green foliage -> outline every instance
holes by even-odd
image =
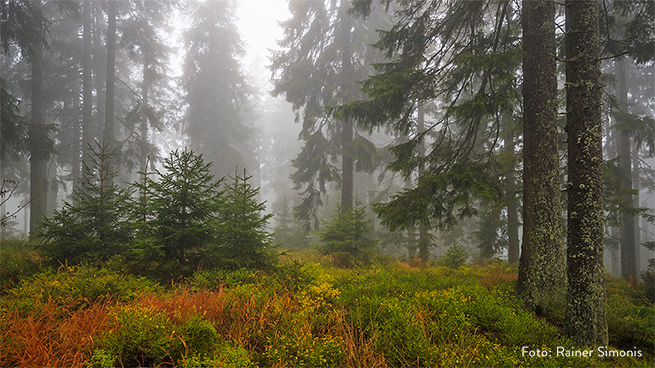
[[[655,331],[655,309],[652,301],[643,300],[639,290],[634,290],[627,281],[621,279],[611,278],[606,278],[607,292],[607,310],[608,332],[610,343],[618,348],[633,349],[636,347],[647,349],[652,349],[655,345],[655,337],[652,332]]]
[[[452,228],[459,219],[471,217],[478,214],[477,201],[482,198],[491,201],[498,199],[501,193],[495,174],[490,166],[482,163],[453,164],[444,174],[426,173],[420,180],[416,188],[406,189],[392,196],[388,203],[382,203],[374,205],[374,212],[381,218],[381,222],[391,230],[406,229],[419,224],[429,224],[431,228],[446,229]]]
[[[308,247],[308,238],[309,234],[307,228],[297,217],[293,215],[293,210],[285,197],[282,202],[278,204],[274,218],[276,225],[273,230],[273,241],[277,244],[284,248],[291,249],[298,249]]]
[[[366,208],[358,199],[354,206],[349,211],[342,211],[339,207],[330,221],[324,224],[318,234],[323,244],[320,252],[332,256],[336,264],[345,267],[349,267],[359,263],[368,263],[377,243],[369,238],[372,231],[372,226],[366,217]]]
[[[235,270],[226,270],[222,269],[204,270],[195,273],[190,277],[186,281],[187,286],[193,290],[215,290],[223,286],[230,287],[248,284],[253,284],[261,277],[262,273],[256,270],[242,268]]]
[[[37,244],[28,241],[24,239],[0,239],[0,292],[3,293],[7,290],[19,284],[20,280],[27,278],[41,270],[42,258],[37,252]]]
[[[117,328],[112,329],[101,336],[98,340],[97,347],[116,359],[114,363],[123,366],[156,366],[165,362],[173,364],[178,356],[172,356],[184,350],[182,340],[178,338],[181,331],[176,332],[175,327],[171,320],[162,312],[152,308],[138,305],[134,306],[121,306],[116,308],[111,313],[112,318],[115,322]]]
[[[9,300],[13,300],[16,308],[26,313],[32,311],[38,310],[42,304],[48,301],[54,302],[56,306],[71,309],[78,309],[106,299],[129,301],[144,293],[161,291],[160,287],[153,282],[144,278],[121,274],[107,269],[90,266],[80,265],[67,267],[57,271],[48,270],[38,273],[22,282],[19,286],[8,291]]]
[[[234,184],[225,186],[219,214],[220,223],[217,243],[218,249],[214,255],[220,257],[213,262],[225,268],[236,269],[244,267],[261,269],[270,268],[275,263],[275,258],[272,253],[273,247],[271,241],[271,235],[267,230],[268,220],[273,216],[269,214],[263,214],[265,203],[258,203],[259,188],[253,188],[249,181],[252,177],[246,176],[245,169],[243,176],[236,175],[231,178]]]
[[[652,350],[655,333],[653,304],[643,299],[640,293],[623,280],[607,278],[610,348],[643,351],[643,358],[587,358],[554,356],[556,347],[574,348],[571,341],[562,337],[563,319],[541,318],[526,310],[514,291],[517,276],[515,268],[498,262],[487,266],[465,265],[457,269],[440,266],[413,268],[404,263],[392,262],[384,266],[350,269],[294,262],[280,266],[274,273],[243,269],[234,271],[203,271],[185,285],[173,294],[157,292],[144,298],[134,298],[149,289],[143,279],[130,278],[105,270],[72,266],[67,272],[41,274],[3,297],[0,314],[3,335],[0,341],[3,351],[22,349],[21,353],[40,351],[38,343],[22,344],[32,325],[48,320],[49,325],[42,325],[51,345],[58,345],[68,329],[88,331],[90,339],[86,339],[87,366],[178,366],[183,367],[258,366],[422,366],[471,367],[524,366],[582,367],[653,366]],[[109,298],[88,299],[93,308],[61,308],[53,319],[42,313],[53,302],[74,307],[73,296],[90,298],[111,287],[96,287],[96,279],[117,280],[123,277],[124,293],[109,292]],[[31,313],[15,313],[20,301],[40,292],[53,295],[48,302],[33,300]],[[522,346],[532,349],[550,349],[553,356],[541,358],[524,356]],[[25,323],[12,326],[20,315]],[[97,316],[94,321],[84,320],[88,315]],[[218,292],[215,285],[227,285]],[[295,276],[285,279],[287,271]]]
[[[95,147],[90,147],[91,152],[88,163],[84,162],[79,184],[72,192],[72,202],[66,202],[61,210],[56,210],[51,218],[45,219],[35,233],[35,237],[44,241],[42,249],[44,254],[59,262],[74,264],[82,262],[94,262],[105,261],[114,256],[123,252],[126,244],[131,238],[126,216],[129,194],[127,190],[119,188],[114,179],[118,176],[111,163],[113,152],[109,152],[107,145],[100,146],[96,141]]]
[[[451,268],[459,268],[465,264],[468,258],[468,253],[466,249],[459,243],[455,243],[448,248],[448,249],[441,260],[444,266]]]
[[[221,187],[222,180],[216,181],[210,171],[212,163],[205,163],[202,155],[186,150],[172,152],[164,161],[164,172],[157,171],[158,182],[148,176],[143,182],[133,184],[138,195],[132,204],[133,216],[136,222],[135,242],[131,250],[136,262],[148,268],[156,269],[177,275],[188,275],[199,265],[210,246],[217,241],[218,229],[217,215],[223,203]]]
[[[275,345],[268,347],[265,353],[266,359],[272,363],[287,362],[291,362],[292,366],[313,367],[333,367],[337,366],[342,362],[345,355],[343,344],[339,337],[327,336],[322,337],[300,336],[289,334],[285,334],[277,340]]]

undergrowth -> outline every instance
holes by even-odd
[[[572,348],[556,319],[539,318],[525,310],[515,296],[516,269],[499,263],[483,266],[464,265],[456,269],[445,267],[414,267],[396,262],[364,268],[346,269],[327,266],[322,262],[296,260],[285,263],[275,272],[249,271],[200,271],[182,283],[164,287],[146,279],[119,273],[106,268],[80,266],[40,272],[24,279],[7,290],[0,305],[0,367],[72,366],[178,366],[182,367],[291,366],[331,367],[448,366],[511,367],[530,366],[573,366],[580,367],[653,366],[654,306],[627,283],[608,277],[608,320],[611,348],[643,352],[643,357],[557,357],[556,347]],[[552,356],[537,358],[524,354],[525,350],[552,350]]]

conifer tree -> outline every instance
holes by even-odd
[[[557,117],[557,75],[556,71],[555,2],[551,0],[536,1],[526,0],[523,4],[522,20],[523,30],[523,137],[524,144],[523,151],[523,218],[524,224],[519,269],[518,291],[528,307],[540,313],[548,307],[549,300],[563,294],[565,283],[564,241],[561,199]]]
[[[91,156],[83,165],[79,186],[74,189],[71,202],[66,202],[61,210],[55,210],[52,217],[44,220],[43,224],[36,231],[35,236],[44,241],[43,248],[46,254],[58,261],[72,263],[105,261],[114,256],[122,253],[130,237],[130,229],[127,222],[127,206],[130,193],[125,189],[121,189],[114,181],[118,174],[111,164],[112,152],[108,151],[108,145],[101,145],[96,142],[96,146],[89,149]]]
[[[368,46],[375,41],[375,30],[384,26],[372,17],[367,21],[353,17],[349,12],[351,1],[316,1],[292,0],[289,4],[291,18],[282,23],[285,37],[278,43],[283,49],[274,53],[271,68],[273,72],[274,95],[283,95],[296,111],[296,121],[302,123],[300,138],[304,141],[304,147],[293,162],[296,172],[291,176],[297,189],[302,190],[303,200],[296,209],[299,217],[310,220],[310,226],[318,228],[317,210],[322,204],[329,183],[339,183],[341,192],[340,201],[342,210],[346,211],[352,206],[354,171],[367,171],[372,169],[372,158],[376,153],[375,146],[358,132],[351,117],[335,118],[328,114],[328,108],[355,100],[359,95],[356,81],[364,79],[368,74],[368,63],[378,59],[377,52]]]
[[[234,16],[235,0],[209,0],[192,3],[192,24],[185,34],[185,54],[183,84],[185,89],[187,134],[190,140],[190,146],[196,151],[203,154],[206,160],[213,162],[213,173],[218,177],[225,177],[231,174],[235,165],[253,169],[255,165],[251,160],[255,157],[253,147],[250,142],[251,128],[246,124],[245,115],[250,110],[249,103],[250,88],[246,81],[239,64],[239,57],[244,54],[243,44],[235,24]]]
[[[568,196],[567,305],[565,333],[581,346],[607,345],[606,297],[603,262],[604,215],[603,210],[603,168],[601,106],[599,6],[597,1],[566,0],[566,65],[568,172],[567,192]]]
[[[145,181],[132,184],[137,194],[132,205],[133,211],[132,216],[136,225],[135,244],[131,252],[137,264],[141,263],[146,270],[161,268],[157,273],[169,272],[179,275],[187,275],[199,266],[208,248],[217,241],[218,223],[217,216],[222,205],[221,180],[216,180],[211,172],[212,163],[206,163],[202,155],[186,149],[182,151],[173,151],[163,162],[164,171],[156,170],[157,181],[144,173]]]
[[[367,219],[366,208],[361,201],[356,200],[354,206],[347,211],[343,211],[339,208],[329,221],[324,224],[318,234],[323,244],[321,252],[327,255],[331,255],[337,265],[348,267],[358,264],[364,263],[368,263],[373,252],[375,250],[376,242],[370,238],[372,230],[371,222]]]
[[[214,255],[221,258],[215,261],[223,267],[234,269],[245,267],[250,268],[264,269],[272,266],[275,260],[272,250],[271,235],[267,230],[268,221],[274,215],[262,213],[265,209],[265,203],[258,202],[259,188],[253,188],[249,181],[253,177],[246,175],[245,169],[242,177],[236,174],[231,177],[232,184],[224,186],[224,193],[219,215],[220,227],[217,251]]]

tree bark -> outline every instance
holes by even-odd
[[[524,144],[523,153],[524,161],[523,178],[524,184],[523,241],[519,264],[518,290],[527,307],[539,312],[547,308],[551,299],[564,292],[565,282],[565,266],[563,246],[564,241],[559,168],[557,117],[557,84],[555,52],[555,3],[551,0],[524,0],[523,5],[522,25],[523,29],[523,56]]]
[[[566,61],[567,123],[568,157],[568,229],[567,272],[568,278],[565,332],[578,346],[593,346],[606,345],[608,341],[606,314],[606,295],[603,265],[603,227],[604,223],[603,202],[603,166],[600,69],[599,8],[597,1],[567,0],[565,4],[566,14]]]

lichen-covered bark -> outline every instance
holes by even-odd
[[[566,59],[568,166],[568,231],[567,272],[568,278],[565,332],[576,343],[582,346],[594,346],[607,344],[606,300],[603,273],[603,221],[604,217],[602,203],[603,175],[600,72],[599,45],[598,4],[597,0],[566,0]]]
[[[556,119],[557,113],[557,88],[555,50],[555,5],[553,0],[523,1],[523,58],[524,142],[523,154],[524,160],[523,178],[524,182],[524,221],[522,250],[519,262],[519,278],[518,283],[519,293],[528,307],[536,310],[545,309],[550,299],[564,292],[565,282],[565,269],[563,245],[562,210],[560,198],[560,181]]]

